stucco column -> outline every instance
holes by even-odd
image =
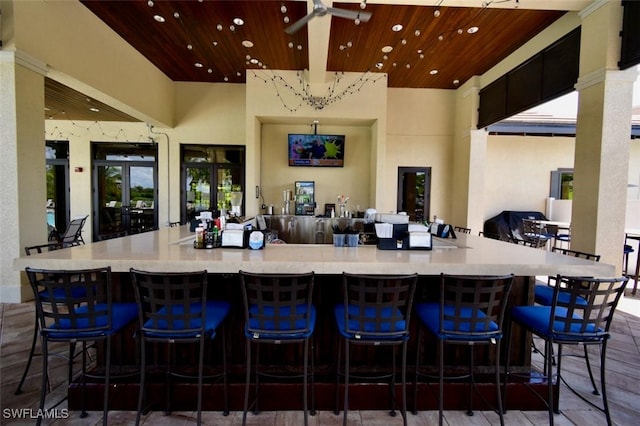
[[[619,2],[598,2],[581,13],[582,21],[580,74],[576,88],[579,94],[574,169],[574,196],[572,212],[572,249],[601,254],[601,262],[615,265],[619,274],[621,270],[626,210],[633,83],[638,75],[635,69],[620,71],[617,66],[620,50],[620,32],[622,21],[622,8]]]
[[[24,246],[45,243],[47,236],[46,213],[46,192],[44,130],[44,81],[45,65],[26,55],[10,51],[1,51],[0,56],[0,121],[0,187],[0,232],[3,240],[3,247],[0,253],[0,300],[4,303],[20,302],[33,297],[30,288],[22,278],[20,272],[13,271],[13,259],[22,255]]]
[[[471,228],[474,234],[483,229],[484,217],[485,170],[487,146],[487,132],[483,129],[476,129],[480,85],[478,78],[473,78],[457,93],[456,102],[456,114],[452,160],[451,207],[452,224]]]

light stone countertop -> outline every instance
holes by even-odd
[[[417,273],[421,275],[438,275],[442,273],[474,275],[504,274],[512,273],[518,276],[553,275],[559,273],[567,275],[590,275],[598,277],[614,276],[615,272],[614,266],[486,238],[459,233],[457,239],[440,240],[434,237],[434,248],[430,250],[378,250],[376,246],[338,247],[331,245],[308,245],[280,244],[268,245],[263,250],[255,250],[235,248],[222,248],[199,250],[193,248],[194,233],[190,232],[187,225],[97,242],[75,247],[14,259],[14,270],[22,270],[26,267],[60,269],[78,269],[102,267],[110,265],[115,272],[127,272],[130,267],[151,271],[176,271],[180,272],[205,269],[211,273],[236,273],[240,270],[270,273],[302,272],[313,271],[318,274],[340,274],[345,271],[354,273],[387,274]]]

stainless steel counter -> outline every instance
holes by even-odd
[[[343,230],[348,226],[360,232],[364,231],[364,219],[360,218],[320,218],[312,216],[280,215],[263,215],[267,226],[271,230],[277,232],[279,238],[290,244],[333,244],[333,227],[336,226]]]

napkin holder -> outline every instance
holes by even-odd
[[[377,248],[381,250],[405,250],[409,249],[409,241],[408,224],[393,224],[392,237],[388,238],[380,237],[378,236]]]

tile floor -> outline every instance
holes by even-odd
[[[14,394],[29,348],[33,324],[33,303],[0,304],[0,425],[30,425],[35,423],[34,419],[13,418],[10,409],[36,409],[38,405],[40,377],[37,360],[23,388],[25,392],[18,396]],[[614,423],[620,425],[637,424],[640,413],[640,303],[640,297],[626,296],[621,303],[612,327],[614,335],[609,346],[607,366],[608,393]],[[554,416],[557,425],[596,425],[605,424],[604,416],[576,397],[563,385],[561,389],[561,404],[562,414]],[[347,422],[351,426],[402,425],[401,416],[390,417],[387,411],[351,411]],[[275,412],[263,412],[258,415],[249,414],[248,425],[303,425],[301,412],[279,411]],[[494,412],[476,412],[472,418],[462,411],[445,411],[446,425],[482,425],[499,424],[498,417]],[[144,417],[142,423],[146,425],[186,425],[195,423],[195,412],[175,412],[168,416],[160,412],[153,412]],[[505,424],[510,425],[536,425],[548,423],[547,411],[509,411],[505,416]],[[589,389],[589,383],[583,377],[584,361],[568,357],[563,363],[564,376],[581,389]],[[81,420],[77,412],[71,412],[66,419],[45,420],[42,424],[66,426],[102,424],[102,412],[90,412],[87,418]],[[48,401],[64,395],[66,368],[63,360],[52,357],[51,379],[54,385],[53,394]],[[242,424],[242,412],[232,412],[227,418],[218,412],[202,412],[203,424],[225,426]],[[335,416],[332,411],[322,411],[309,418],[309,425],[342,425],[342,415]],[[427,411],[408,415],[408,425],[432,425],[438,422],[438,411]],[[129,425],[135,422],[135,412],[123,411],[110,411],[108,425]],[[57,408],[66,409],[64,403]]]

